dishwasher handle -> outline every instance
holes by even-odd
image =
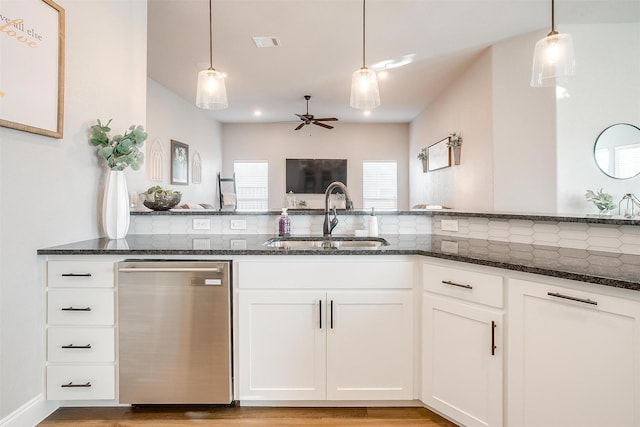
[[[144,272],[209,272],[222,273],[224,269],[216,267],[123,267],[117,271],[127,273]]]

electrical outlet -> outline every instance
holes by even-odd
[[[231,220],[230,223],[230,228],[233,230],[245,230],[246,228],[246,220]]]
[[[246,240],[237,240],[235,239],[230,241],[230,249],[237,249],[235,250],[242,249],[246,249]]]
[[[441,227],[442,231],[446,231],[457,232],[458,230],[458,220],[443,220],[445,219],[441,220]]]
[[[448,241],[443,241],[445,240],[441,241],[441,251],[447,253],[457,254],[458,252],[458,242]]]
[[[195,230],[208,230],[211,228],[210,219],[199,218],[195,218],[193,219],[192,228]]]
[[[211,248],[211,239],[194,238],[192,242],[193,249],[196,250],[210,250]]]

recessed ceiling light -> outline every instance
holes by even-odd
[[[364,112],[363,110],[363,115],[365,116],[369,116],[371,115],[371,111],[367,110],[365,110]]]
[[[262,111],[260,110],[254,110],[254,116],[258,117],[262,115]]]
[[[256,46],[256,47],[260,48],[275,47],[279,47],[281,43],[280,42],[278,38],[273,36],[255,36],[251,38]]]

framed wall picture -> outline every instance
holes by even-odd
[[[189,145],[171,139],[171,184],[184,185],[188,185],[189,167]]]
[[[64,9],[51,0],[2,0],[0,4],[0,43],[3,59],[0,64],[0,126],[57,138],[63,138],[64,86],[64,62],[65,18]]]
[[[450,148],[448,145],[449,139],[448,137],[435,143],[428,147],[428,171],[432,171],[452,166],[451,165],[451,155]]]

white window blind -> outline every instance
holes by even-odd
[[[365,161],[363,164],[363,209],[367,210],[374,207],[378,210],[397,210],[397,162],[381,162]]]
[[[268,163],[259,161],[234,162],[234,169],[236,181],[236,187],[237,211],[263,211],[268,210]]]

